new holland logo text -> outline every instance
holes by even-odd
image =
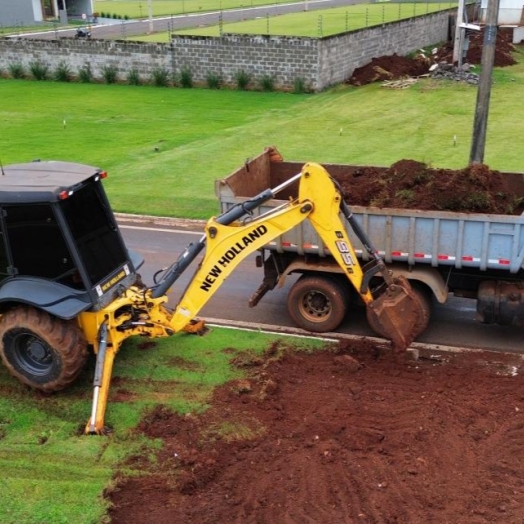
[[[267,233],[267,227],[263,225],[260,225],[244,236],[240,240],[230,247],[218,261],[210,270],[199,287],[204,291],[209,291],[219,276],[222,272],[222,268],[224,268],[232,261],[253,242]]]
[[[121,280],[126,276],[126,271],[122,270],[115,276],[108,281],[102,284],[101,288],[104,293],[106,291]]]

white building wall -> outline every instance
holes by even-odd
[[[524,0],[500,0],[498,22],[499,25],[520,25],[524,6]],[[488,0],[482,0],[481,5],[481,20],[485,24],[488,4]]]
[[[42,5],[40,0],[32,0],[32,4],[34,20],[36,22],[40,22],[44,20],[42,9]]]
[[[40,21],[42,18],[42,11],[40,2],[37,0],[0,0],[0,24],[7,27],[14,27],[22,25],[30,25],[35,23],[35,4],[38,4],[37,15],[39,12]]]

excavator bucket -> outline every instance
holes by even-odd
[[[367,318],[370,325],[377,333],[390,340],[395,351],[402,352],[407,349],[419,332],[419,328],[425,321],[424,317],[425,311],[418,296],[412,289],[408,281],[403,276],[393,277],[393,282],[389,284],[381,295],[367,305]]]

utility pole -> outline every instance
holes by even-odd
[[[154,32],[153,19],[153,13],[152,4],[152,0],[148,0],[148,6],[149,26],[149,32],[150,34]]]
[[[481,61],[481,70],[478,87],[475,116],[473,128],[473,136],[470,157],[470,164],[479,163],[483,163],[486,137],[486,133],[492,80],[492,73],[494,62],[496,43],[499,6],[500,0],[488,0],[486,23],[484,31],[483,47]]]
[[[457,64],[461,65],[462,59],[464,30],[462,26],[464,19],[465,0],[459,0],[458,6],[457,17],[455,25],[455,33],[453,53],[453,64]]]

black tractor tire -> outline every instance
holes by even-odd
[[[0,357],[9,372],[21,382],[35,389],[45,392],[52,392],[61,390],[72,384],[82,370],[87,360],[88,354],[86,341],[82,331],[75,321],[67,321],[54,317],[43,311],[30,307],[17,307],[3,314],[0,323]]]
[[[321,333],[333,331],[340,325],[347,313],[350,300],[350,288],[334,276],[323,277],[323,276],[304,275],[296,281],[288,294],[287,301],[288,313],[298,327],[309,331]]]

